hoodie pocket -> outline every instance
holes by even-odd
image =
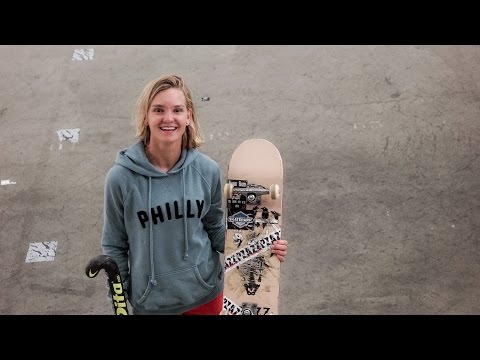
[[[208,294],[214,287],[203,280],[198,270],[197,265],[189,268],[174,271],[160,275],[155,275],[156,285],[149,282],[146,291],[137,303],[146,310],[153,311],[163,308],[173,307],[183,305],[188,305],[197,301]]]

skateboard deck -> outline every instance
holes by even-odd
[[[278,315],[280,275],[280,262],[276,256],[270,253],[270,247],[275,240],[281,239],[283,178],[283,165],[281,156],[275,145],[264,139],[251,139],[243,142],[233,151],[228,167],[224,195],[226,203],[226,229],[224,267],[225,273],[223,306],[222,315]]]

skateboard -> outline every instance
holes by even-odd
[[[280,262],[276,256],[270,253],[270,247],[274,241],[281,239],[282,216],[283,166],[281,155],[275,145],[264,139],[251,139],[243,142],[235,149],[229,162],[224,192],[226,203],[226,230],[224,260],[224,294],[222,315],[278,315],[280,275]]]

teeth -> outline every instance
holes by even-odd
[[[175,127],[160,127],[161,130],[174,130],[177,128]]]

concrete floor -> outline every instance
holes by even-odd
[[[287,314],[480,314],[480,147],[480,46],[94,46],[86,45],[66,46],[0,46],[0,215],[0,314],[111,314],[103,274],[91,280],[84,273],[86,263],[100,252],[104,178],[118,151],[135,141],[130,119],[132,105],[146,82],[161,74],[176,73],[184,76],[192,88],[206,140],[201,150],[218,161],[225,175],[230,153],[246,138],[261,137],[276,143],[283,157],[285,174],[283,237],[289,240],[289,254],[282,268],[280,313]],[[38,243],[57,246],[50,261],[32,261],[31,250]],[[75,49],[94,49],[93,60],[73,60]],[[67,130],[71,133],[79,138],[67,139]]]

